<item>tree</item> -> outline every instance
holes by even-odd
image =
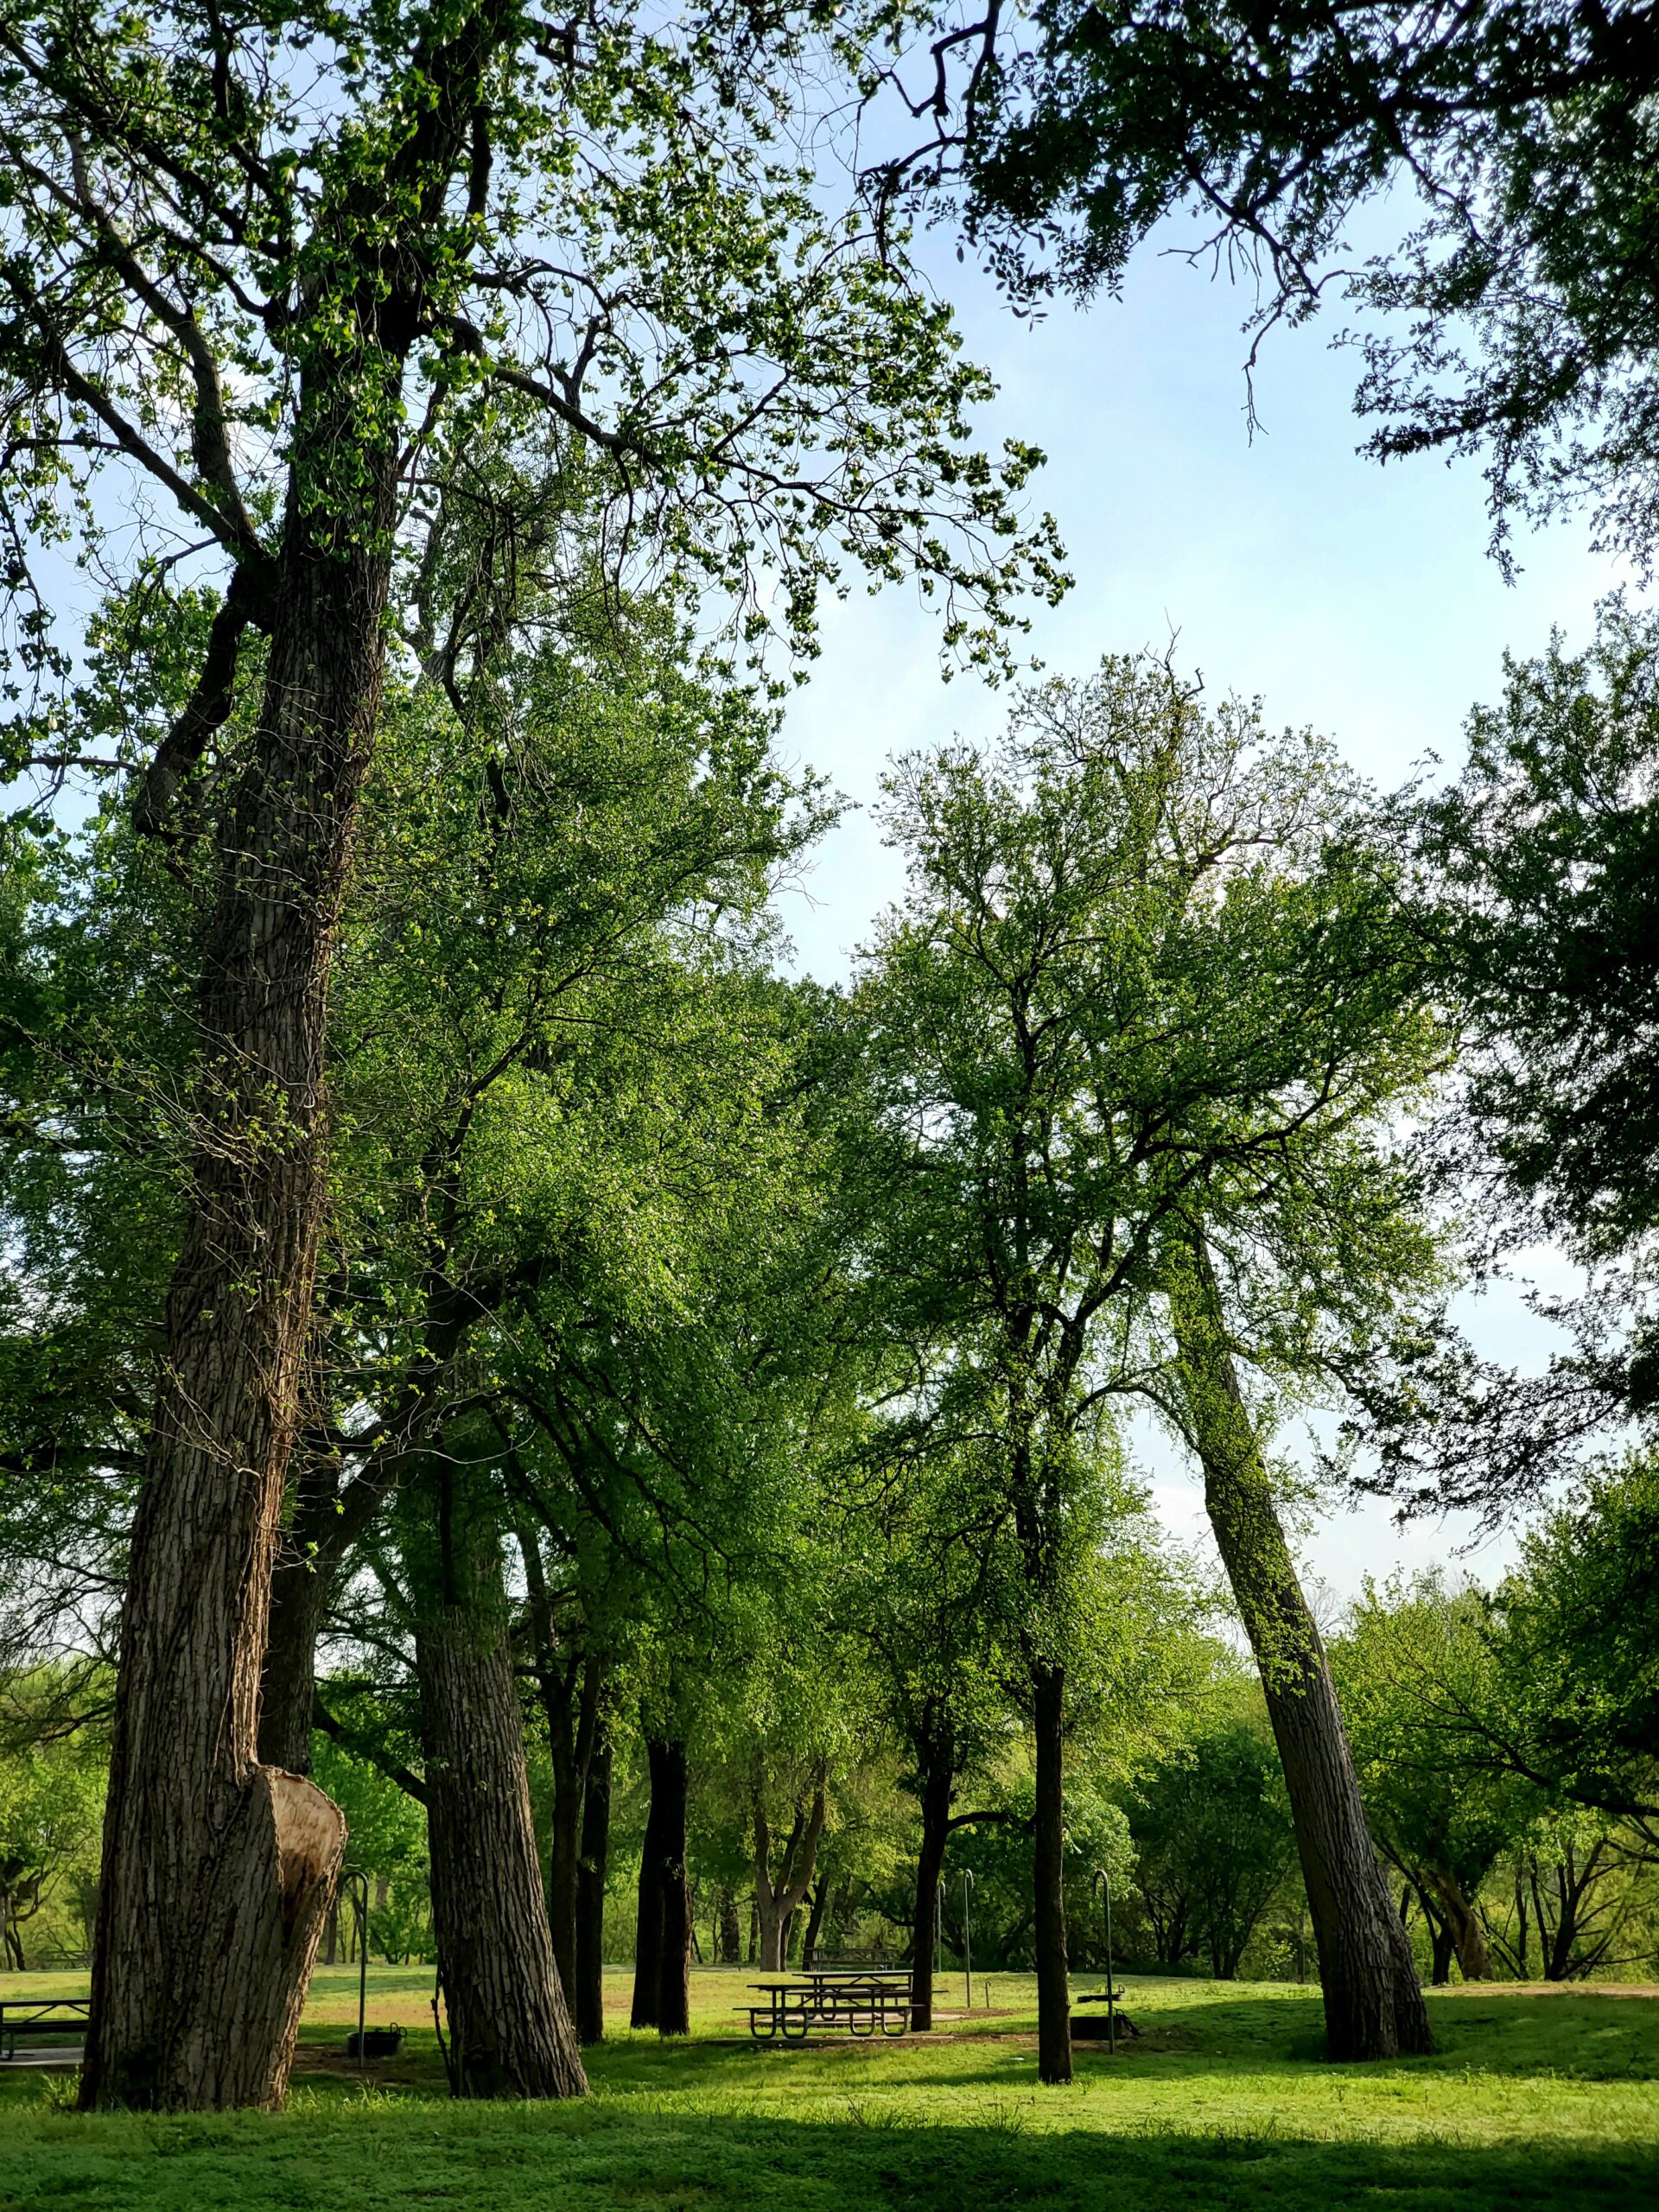
[[[729,1118],[745,1085],[766,1068],[771,1020],[754,992],[769,882],[822,817],[816,797],[775,770],[769,718],[738,692],[696,682],[686,672],[677,627],[656,605],[607,603],[557,481],[521,509],[567,532],[569,570],[500,606],[513,664],[499,641],[457,657],[448,565],[466,573],[467,534],[439,532],[425,608],[450,639],[448,674],[391,696],[365,800],[359,879],[347,911],[332,1018],[336,1136],[323,1299],[311,1337],[307,1420],[273,1594],[260,1723],[268,1758],[308,1770],[318,1629],[395,1484],[422,1480],[423,1454],[460,1399],[477,1402],[480,1341],[525,1326],[525,1302],[543,1286],[534,1334],[575,1310],[604,1337],[657,1268],[689,1274],[723,1205],[766,1151]],[[72,1071],[55,1093],[103,1100],[85,1198],[92,1199],[168,1096],[171,1070],[151,1025],[175,982],[153,915],[143,940],[158,968],[111,1039],[79,1007],[54,1038]],[[105,818],[78,882],[67,863],[56,878],[61,906],[96,935],[99,916],[178,899],[175,872],[147,869],[115,817]],[[582,1567],[589,1591],[619,1580],[588,1507],[569,1484],[549,1535],[550,1557]],[[110,1324],[100,1241],[55,1245],[55,1277]],[[505,1510],[521,1535],[532,1535],[548,1500],[513,1446],[521,1494]],[[54,1250],[49,1195],[13,1185],[32,1246]],[[29,955],[66,965],[45,899],[22,925]],[[499,454],[471,459],[464,486],[480,505],[514,472]],[[582,1793],[556,1808],[554,1857],[572,1872]],[[574,1885],[554,1880],[555,1932],[575,1949]],[[39,1394],[23,1408],[50,1439],[57,1409]],[[36,1103],[35,1160],[57,1156]],[[547,1690],[559,1668],[537,1637],[534,1658]],[[609,1262],[625,1258],[634,1279],[626,1290]],[[607,1236],[583,1217],[602,1210]],[[743,1084],[721,1087],[742,1060]]]
[[[1517,1566],[1492,1595],[1490,1634],[1501,1700],[1510,1717],[1510,1758],[1568,1804],[1654,1820],[1659,1809],[1659,1469],[1646,1452],[1593,1470],[1574,1494],[1523,1532]]]
[[[181,0],[145,18],[44,1],[8,15],[0,93],[12,449],[5,514],[24,672],[46,677],[67,664],[27,555],[75,524],[99,539],[104,472],[117,470],[229,568],[188,700],[137,780],[136,821],[162,837],[189,828],[175,803],[211,759],[242,683],[259,689],[249,735],[209,805],[219,884],[200,947],[191,1158],[124,1620],[85,2101],[206,2106],[280,2102],[307,1976],[343,1847],[340,1820],[314,1786],[259,1763],[254,1734],[270,1567],[299,1397],[326,1185],[325,1022],[329,969],[397,614],[400,517],[482,421],[508,414],[565,427],[595,451],[615,504],[654,506],[677,565],[742,591],[757,547],[772,549],[799,631],[837,545],[888,576],[913,568],[1000,619],[1018,582],[1054,569],[1039,544],[997,542],[1029,454],[1010,452],[1004,477],[964,449],[963,408],[979,385],[900,266],[817,207],[770,145],[796,42],[786,22],[765,42],[712,20],[677,42],[618,17],[557,36],[516,4],[232,16]],[[16,730],[10,760],[61,767],[48,710]]]
[[[1421,451],[1484,455],[1495,545],[1503,550],[1512,519],[1587,501],[1601,543],[1648,559],[1659,538],[1659,444],[1656,443],[1656,225],[1650,196],[1659,48],[1649,12],[1634,0],[1484,0],[1447,15],[1388,0],[1265,10],[1235,0],[1042,0],[1027,17],[992,8],[931,11],[931,86],[912,106],[933,130],[880,173],[887,193],[949,174],[962,190],[968,227],[1016,292],[1119,290],[1135,249],[1163,219],[1180,211],[1197,226],[1190,257],[1255,280],[1255,346],[1276,321],[1311,317],[1330,290],[1368,313],[1357,408],[1378,421],[1367,449],[1381,460]],[[1403,234],[1391,249],[1353,259],[1349,229],[1370,203],[1381,203]]]
[[[880,1280],[915,1286],[913,1338],[950,1346],[928,1379],[938,1408],[972,1438],[988,1518],[1002,1514],[1020,1548],[1039,1707],[1039,1817],[1057,1830],[1060,1643],[1038,1621],[1065,1590],[1066,1563],[1098,1541],[1084,1480],[1113,1399],[1151,1395],[1200,1451],[1215,1527],[1263,1669],[1287,1669],[1276,1720],[1313,1896],[1320,1853],[1344,1855],[1326,1871],[1327,2003],[1335,2052],[1388,2055],[1427,2037],[1409,1960],[1395,1940],[1332,1695],[1230,1366],[1229,1336],[1196,1272],[1198,1230],[1238,1256],[1225,1270],[1234,1315],[1253,1328],[1252,1358],[1325,1389],[1368,1359],[1435,1274],[1434,1249],[1377,1128],[1421,1086],[1443,1050],[1390,860],[1360,798],[1312,736],[1268,738],[1255,708],[1232,700],[1209,715],[1166,664],[1123,659],[1084,685],[1052,684],[1027,696],[1005,744],[988,760],[963,747],[905,765],[894,782],[894,823],[913,857],[911,904],[886,925],[866,994],[906,1143],[903,1195],[876,1249]],[[1063,1922],[1052,1904],[1039,1945],[1055,2068],[1064,2067]],[[1058,1857],[1039,1845],[1039,1879],[1052,1881]]]
[[[101,1730],[66,1718],[61,1707],[65,1682],[55,1679],[56,1669],[37,1666],[9,1673],[3,1682],[4,1714],[0,1723],[0,1971],[25,1968],[24,1931],[54,1901],[54,1892],[80,1882],[90,1887],[96,1862],[96,1840],[102,1808],[106,1760]]]
[[[1593,1296],[1550,1306],[1573,1339],[1537,1377],[1517,1377],[1457,1349],[1449,1358],[1381,1378],[1370,1423],[1383,1450],[1380,1484],[1410,1502],[1469,1505],[1497,1515],[1535,1497],[1612,1422],[1646,1416],[1656,1399],[1656,1332],[1643,1277],[1659,1212],[1653,1145],[1659,1120],[1649,1049],[1656,969],[1649,883],[1656,823],[1650,782],[1659,748],[1659,621],[1615,597],[1600,607],[1593,645],[1573,653],[1558,636],[1537,658],[1506,661],[1503,697],[1469,717],[1469,760],[1458,783],[1421,802],[1417,816],[1425,931],[1436,940],[1443,989],[1462,1027],[1464,1112],[1450,1124],[1447,1166],[1479,1196],[1478,1233],[1498,1253],[1554,1237],[1598,1277]]]

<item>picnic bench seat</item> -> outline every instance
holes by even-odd
[[[85,1998],[0,1999],[0,2062],[16,2062],[18,2058],[18,2037],[32,2029],[84,2040],[90,2012],[90,1999]]]
[[[734,2008],[747,2015],[751,2037],[757,2040],[804,2041],[813,2026],[842,2029],[856,2037],[903,2035],[910,2024],[911,1978],[908,1971],[866,1970],[849,1974],[813,1968],[799,1976],[749,1985],[764,2000]]]

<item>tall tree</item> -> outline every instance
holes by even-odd
[[[73,521],[99,534],[100,472],[118,469],[229,569],[192,695],[137,783],[135,819],[165,837],[188,823],[175,809],[248,681],[259,688],[250,739],[211,813],[219,882],[200,942],[191,1168],[133,1545],[83,2099],[178,2107],[276,2103],[344,1838],[321,1792],[257,1758],[257,1680],[283,1488],[293,1443],[325,1192],[324,1041],[330,961],[381,701],[401,515],[462,401],[564,424],[601,457],[618,505],[655,505],[681,565],[743,590],[752,550],[770,544],[802,630],[836,544],[887,575],[917,567],[1000,615],[1020,578],[1053,565],[1031,541],[988,552],[1029,454],[1012,452],[1003,477],[964,451],[963,407],[978,385],[898,261],[872,251],[774,163],[771,141],[797,43],[786,21],[763,40],[712,18],[675,41],[619,14],[556,35],[517,3],[236,14],[182,0],[147,16],[22,0],[0,31],[10,435],[25,466],[7,480],[5,521],[20,583],[18,652],[42,676],[64,661],[27,554]],[[16,734],[12,763],[63,759],[37,721]]]
[[[462,2097],[557,2097],[580,2094],[587,2088],[564,1988],[557,1968],[528,1791],[523,1716],[511,1661],[499,1509],[479,1471],[447,1448],[461,1439],[452,1432],[413,1476],[404,1507],[404,1560],[414,1618],[435,1921],[444,1977],[452,2086]]]
[[[864,997],[892,1087],[889,1126],[907,1166],[879,1250],[883,1280],[916,1286],[913,1336],[951,1346],[936,1372],[937,1419],[956,1408],[976,1439],[983,1491],[1008,1516],[1030,1592],[1058,1596],[1069,1546],[1089,1548],[1077,1483],[1112,1399],[1137,1391],[1164,1400],[1182,1364],[1160,1321],[1198,1215],[1251,1255],[1261,1284],[1262,1355],[1331,1377],[1366,1361],[1434,1262],[1397,1166],[1367,1135],[1423,1083],[1444,1046],[1423,1001],[1421,954],[1402,915],[1395,865],[1376,844],[1360,798],[1311,736],[1268,738],[1254,708],[1234,700],[1209,713],[1166,664],[1109,661],[1090,683],[1033,692],[994,755],[957,747],[905,765],[894,785],[895,823],[913,859],[911,903],[885,926]],[[1385,2055],[1424,2040],[1392,1950],[1363,1948],[1349,1955],[1377,1986],[1327,1989],[1333,2049],[1343,2056]],[[1324,1737],[1309,1780],[1336,1793],[1319,1827],[1350,1863],[1328,1885],[1334,1910],[1368,1897],[1376,1875],[1332,1698],[1323,1692],[1294,1711],[1318,1714]],[[1033,1626],[1039,1879],[1055,1879],[1059,1819],[1058,1723],[1064,1650]],[[1232,1554],[1247,1623],[1301,1606],[1281,1542]],[[1051,2074],[1064,2072],[1063,1921],[1054,1902],[1039,1923],[1039,1974],[1049,1955]],[[1217,1522],[1255,1503],[1254,1459],[1228,1449],[1205,1456]],[[1302,1632],[1292,1662],[1323,1682],[1323,1662]]]

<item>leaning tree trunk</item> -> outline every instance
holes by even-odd
[[[608,1726],[601,1715],[584,1796],[576,1895],[575,2007],[579,2042],[584,2044],[598,2043],[604,2037],[603,1999],[604,1913],[607,1885],[613,1750]]]
[[[950,1829],[950,1811],[955,1777],[950,1759],[932,1763],[922,1774],[922,1837],[917,1867],[914,1911],[914,1936],[911,1981],[910,2026],[913,2031],[931,2031],[933,2025],[934,1965],[939,1892]]]
[[[556,1970],[529,1796],[522,1719],[512,1661],[499,1541],[484,1486],[467,1484],[448,1459],[434,1456],[419,1498],[410,1501],[406,1556],[414,1598],[433,1908],[448,2022],[452,2086],[461,2097],[562,2098],[584,2094],[587,2082]]]
[[[1272,1495],[1261,1446],[1238,1386],[1213,1270],[1201,1243],[1170,1294],[1186,1408],[1204,1471],[1208,1515],[1257,1663],[1285,1775],[1319,1961],[1330,2056],[1340,2061],[1424,2053],[1433,2047],[1428,2020],[1410,1948],[1371,1839],[1323,1644],[1300,1588]]]
[[[261,584],[270,633],[263,702],[242,780],[220,829],[220,886],[206,934],[197,1025],[203,1052],[194,1096],[198,1129],[180,1253],[167,1300],[163,1357],[130,1554],[81,2103],[200,2108],[281,2103],[310,1968],[345,1846],[344,1819],[313,1784],[256,1758],[259,1678],[285,1474],[293,1440],[323,1204],[324,1048],[327,982],[358,800],[379,706],[396,461],[391,448],[367,452],[322,407],[312,435],[344,435],[368,474],[341,543],[319,543],[293,493],[280,565]]]
[[[1064,1668],[1040,1662],[1033,1669],[1035,1797],[1033,1825],[1033,1891],[1039,2019],[1038,2075],[1044,2082],[1060,2085],[1072,2080],[1073,2069],[1070,2018],[1069,1975],[1064,1885]]]

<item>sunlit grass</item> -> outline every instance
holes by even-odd
[[[1011,1975],[977,1984],[971,2014],[949,1983],[941,2034],[899,2043],[826,2036],[789,2049],[753,2044],[738,2014],[750,1970],[696,1975],[691,2038],[675,2042],[627,2030],[628,1975],[607,1978],[608,2041],[589,2056],[594,2096],[570,2107],[457,2107],[446,2099],[431,2024],[429,1969],[371,1969],[368,2019],[409,2031],[403,2056],[361,2075],[343,2056],[358,2000],[354,1968],[318,1974],[289,2109],[281,2118],[83,2119],[67,2109],[72,2083],[38,2075],[0,2082],[0,2209],[203,2212],[221,2206],[372,2212],[440,2203],[488,2212],[612,2212],[626,2207],[903,2208],[978,2212],[1024,2204],[1159,2212],[1186,2206],[1337,2208],[1402,2198],[1417,2212],[1516,2205],[1634,2205],[1659,2201],[1659,1998],[1468,1988],[1433,1999],[1437,2054],[1387,2068],[1337,2069],[1322,2060],[1318,1992],[1290,1986],[1132,1980],[1126,2007],[1143,2035],[1118,2051],[1080,2044],[1074,2086],[1046,2091],[1035,2082],[1034,1984]],[[84,1988],[84,1977],[8,1976],[5,1996]]]

